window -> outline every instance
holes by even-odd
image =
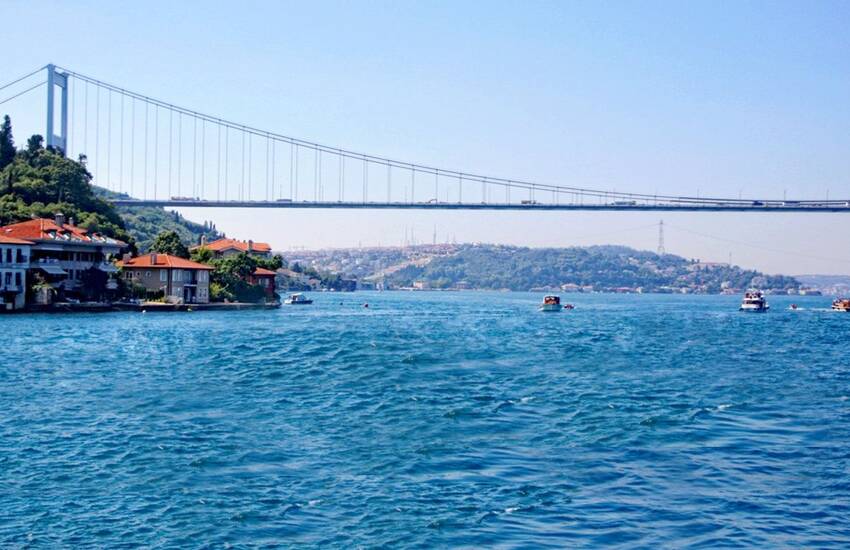
[[[182,281],[182,270],[178,269],[174,269],[172,273],[172,281],[174,282],[178,282]]]
[[[150,278],[151,276],[151,271],[146,271],[145,274],[145,278]]]
[[[11,248],[7,248],[6,251],[6,263],[12,263],[12,250]]]
[[[162,269],[159,271],[160,277],[160,282],[167,282],[167,270]]]
[[[5,272],[4,277],[4,281],[7,288],[11,286],[11,272]]]
[[[16,272],[15,275],[15,283],[17,287],[21,287],[22,285],[22,277],[20,272]]]
[[[203,270],[200,270],[198,274],[198,281],[201,282],[206,282],[207,280],[207,272]]]

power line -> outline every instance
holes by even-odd
[[[777,249],[747,242],[707,234],[691,230],[676,226],[670,226],[682,231],[698,236],[719,241],[748,247],[772,253],[790,256],[803,257],[823,261],[833,262],[850,263],[850,260],[842,259],[838,257],[832,257],[828,258],[801,252],[792,251]]]

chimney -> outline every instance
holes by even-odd
[[[206,235],[204,234],[202,234],[200,238],[200,245],[201,247],[205,247],[206,245]]]
[[[71,226],[75,226],[75,219],[73,217],[69,217],[68,225],[69,224]]]
[[[127,264],[131,259],[131,255],[128,253],[124,253],[122,257],[122,263]]]
[[[157,263],[157,254],[155,253],[151,253],[150,257],[151,259],[151,265],[156,265]]]
[[[62,212],[57,212],[55,215],[55,224],[60,227],[63,227],[65,224],[65,219],[64,214],[60,213]]]
[[[253,241],[249,239],[247,242],[247,247],[248,253],[251,253],[253,250]]]

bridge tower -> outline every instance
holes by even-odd
[[[68,130],[68,75],[57,71],[55,65],[49,63],[46,67],[47,73],[47,100],[46,143],[47,147],[54,147],[59,149],[66,155]],[[59,87],[61,91],[60,100],[60,119],[59,126],[61,134],[57,136],[54,130],[55,126],[55,87]]]

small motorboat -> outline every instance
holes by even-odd
[[[832,304],[832,310],[846,312],[850,312],[850,299],[843,298],[839,298],[834,300]]]
[[[766,312],[770,309],[762,291],[757,289],[748,289],[745,294],[741,305],[738,311],[751,312]]]
[[[539,311],[550,312],[556,312],[561,311],[562,307],[561,306],[560,297],[555,295],[547,295],[539,308]]]
[[[288,298],[284,300],[284,304],[289,305],[309,305],[314,302],[301,293],[294,293],[296,294],[291,294]]]
[[[571,310],[575,309],[575,306],[572,304],[565,304],[563,307],[563,309],[567,310]]]

